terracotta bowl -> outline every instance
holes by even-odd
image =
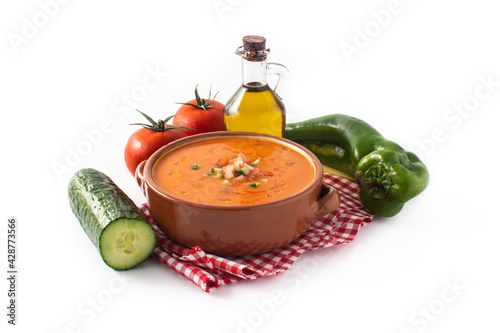
[[[323,183],[323,170],[322,165],[315,155],[305,148],[289,140],[261,134],[229,131],[227,132],[216,132],[194,135],[179,139],[161,148],[148,159],[140,164],[136,171],[136,179],[145,195],[152,218],[170,239],[186,247],[200,246],[205,252],[225,256],[239,256],[263,253],[280,247],[293,241],[303,234],[313,221],[337,209],[341,197],[336,189]],[[313,180],[302,190],[283,199],[260,204],[225,206],[188,201],[170,194],[156,184],[152,177],[152,167],[159,158],[173,149],[201,140],[211,138],[225,138],[231,136],[244,137],[252,136],[276,141],[301,153],[310,161],[311,168],[315,169]]]

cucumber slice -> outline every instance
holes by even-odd
[[[151,234],[151,225],[135,219],[120,218],[109,223],[102,232],[100,238],[99,250],[105,263],[116,270],[124,270],[132,268],[138,265],[147,259],[151,254],[156,244],[156,234]]]
[[[136,267],[150,257],[156,245],[157,239],[156,234],[153,228],[144,217],[133,201],[105,174],[94,169],[87,168],[77,171],[70,181],[68,187],[68,194],[71,208],[87,235],[99,251],[104,262],[110,267],[116,270],[126,270]]]

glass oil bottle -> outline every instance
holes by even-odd
[[[259,133],[282,137],[284,133],[286,118],[286,113],[285,106],[275,90],[288,72],[285,66],[275,63],[268,63],[267,60],[270,50],[266,48],[266,38],[259,36],[245,36],[243,39],[243,45],[234,52],[242,58],[242,75],[243,81],[241,86],[233,95],[226,104],[224,111],[224,119],[226,130],[233,131],[242,131]],[[275,89],[271,89],[268,84],[268,74],[278,75],[278,80]]]

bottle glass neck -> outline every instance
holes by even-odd
[[[242,69],[243,85],[249,85],[255,87],[263,86],[267,85],[267,61],[256,62],[248,61],[242,58]]]

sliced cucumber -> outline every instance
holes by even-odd
[[[102,232],[100,238],[99,250],[106,264],[111,267],[117,270],[124,270],[132,268],[140,264],[148,258],[153,251],[156,244],[156,234],[151,232],[152,226],[136,219],[120,218],[109,223]]]
[[[213,167],[215,168],[211,168],[211,172],[217,174],[222,173],[223,171],[223,169],[219,167]]]
[[[142,214],[135,204],[107,175],[97,170],[88,168],[77,171],[70,181],[68,187],[68,193],[71,208],[87,235],[99,251],[104,262],[110,267],[116,270],[125,270],[133,268],[145,261],[152,253],[156,245],[157,240],[155,231]]]
[[[236,172],[242,175],[247,176],[250,172],[249,168],[245,166],[237,170],[236,171]]]

